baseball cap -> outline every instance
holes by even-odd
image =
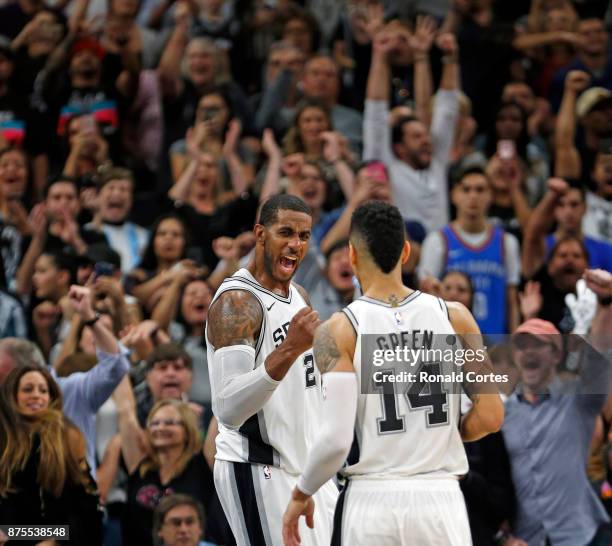
[[[86,37],[88,38],[83,38],[75,42],[71,48],[69,57],[72,58],[76,54],[82,51],[88,50],[95,54],[99,59],[103,58],[105,54],[105,50],[104,49],[99,42],[99,41],[91,37]]]
[[[557,347],[560,351],[562,348],[562,343],[560,331],[550,322],[542,319],[534,318],[535,319],[530,319],[520,325],[513,334],[513,338],[520,334],[528,334],[541,340],[547,343],[551,343]]]
[[[593,87],[583,92],[578,99],[576,105],[576,114],[578,118],[582,118],[592,111],[597,105],[605,101],[609,101],[612,102],[612,92],[606,88],[600,87]]]

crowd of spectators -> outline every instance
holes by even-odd
[[[256,241],[252,230],[261,203],[279,192],[301,197],[313,211],[313,232],[309,250],[294,279],[308,290],[313,306],[324,320],[359,296],[350,261],[347,241],[352,211],[371,198],[395,204],[403,215],[412,253],[403,270],[407,285],[468,306],[488,341],[510,333],[512,341],[490,351],[495,367],[514,379],[504,389],[507,418],[501,432],[466,447],[472,468],[462,483],[476,546],[579,546],[612,544],[608,513],[612,514],[612,407],[602,362],[594,350],[560,341],[563,335],[590,333],[601,341],[595,348],[609,359],[612,313],[612,4],[604,0],[0,0],[0,524],[70,523],[72,544],[119,546],[158,544],[235,544],[211,479],[217,423],[212,413],[204,331],[211,298],[223,280],[248,263]],[[554,363],[534,379],[533,358]],[[584,385],[597,376],[598,394]]]

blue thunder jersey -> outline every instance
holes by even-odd
[[[490,227],[490,234],[485,243],[477,247],[472,246],[463,241],[451,226],[446,226],[441,230],[447,246],[445,272],[456,270],[466,273],[470,278],[474,289],[473,304],[472,312],[483,334],[500,334],[507,333],[507,307],[506,296],[507,278],[504,260],[504,231],[499,227]]]
[[[241,427],[234,429],[219,423],[219,433],[216,439],[216,459],[234,462],[256,463],[280,467],[290,474],[300,474],[305,464],[307,455],[321,425],[322,407],[321,376],[315,365],[311,348],[298,357],[267,402],[259,412],[248,419]],[[263,320],[256,346],[255,367],[264,365],[266,358],[285,340],[291,320],[296,313],[307,305],[293,283],[286,298],[268,290],[258,283],[247,269],[240,269],[231,277],[224,280],[214,297],[213,302],[223,293],[232,290],[246,291],[253,295],[260,304],[263,312]],[[215,376],[209,368],[211,384],[213,412],[216,413],[216,393],[220,386],[214,383]],[[213,365],[215,348],[210,342],[206,331],[207,350],[209,367]]]

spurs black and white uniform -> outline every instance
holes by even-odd
[[[374,340],[381,338],[384,346],[391,346],[407,332],[410,336],[432,333],[434,338],[441,340],[454,333],[445,303],[436,297],[416,291],[395,306],[364,296],[342,309],[357,334],[353,365],[358,377],[359,389],[354,441],[346,465],[341,472],[347,477],[347,484],[341,493],[335,515],[332,545],[355,546],[375,545],[380,546],[466,546],[472,544],[464,500],[458,484],[459,477],[467,473],[468,465],[459,430],[460,404],[460,385],[449,385],[441,389],[440,396],[432,396],[428,388],[397,383],[381,387],[379,395],[364,387],[363,382],[378,379],[373,375],[364,376],[361,360],[372,356],[362,355],[362,336],[370,334]],[[442,363],[435,368],[441,372],[446,371]]]
[[[315,365],[311,349],[298,357],[263,408],[249,419],[238,429],[230,429],[219,422],[219,433],[216,440],[215,482],[220,499],[239,546],[282,546],[282,517],[320,424],[322,407],[321,376]],[[287,298],[276,294],[260,285],[247,269],[242,269],[223,282],[213,299],[213,303],[222,294],[231,290],[243,290],[253,295],[261,305],[263,319],[255,350],[256,354],[255,367],[262,366],[267,358],[285,339],[291,320],[296,313],[307,305],[296,287],[291,284]],[[315,519],[317,523],[313,531],[305,526],[301,529],[304,546],[326,545],[330,543],[334,508],[339,490],[329,481],[315,496],[316,508]],[[207,332],[208,363],[214,362],[215,347],[210,343]],[[214,413],[216,386],[212,371],[210,376]]]

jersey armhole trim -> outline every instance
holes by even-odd
[[[247,288],[236,287],[232,287],[217,293],[210,305],[209,308],[218,300],[221,295],[230,291],[235,290],[243,291],[248,293],[252,295],[258,302],[262,310],[262,322],[257,340],[255,346],[255,359],[256,361],[260,351],[263,343],[266,327],[267,320],[266,309],[263,303],[257,294]],[[214,348],[214,346],[210,345]]]
[[[358,329],[359,325],[357,320],[355,316],[351,310],[347,307],[346,307],[342,309],[342,311],[348,319],[355,332],[356,336],[358,336]]]
[[[446,316],[450,323],[450,317],[447,304],[446,303],[442,298],[437,298],[438,300],[438,302],[443,312],[445,312]]]

